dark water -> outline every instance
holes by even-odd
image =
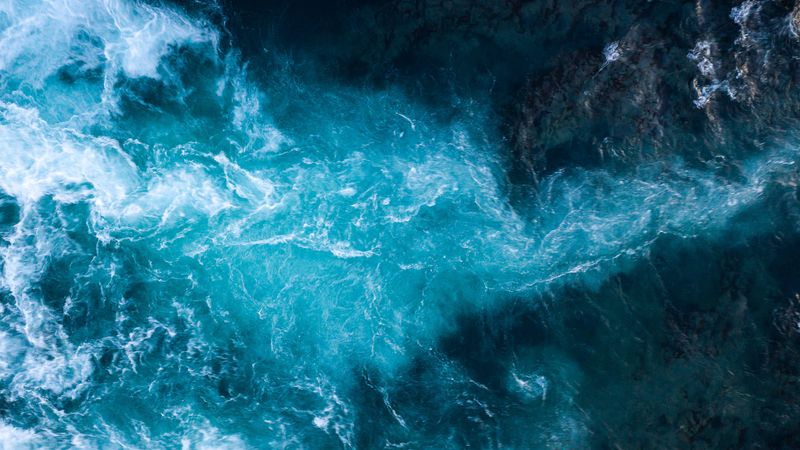
[[[789,1],[434,1],[137,2],[125,0],[0,1],[0,447],[13,448],[797,448],[800,425],[800,160],[800,7]]]

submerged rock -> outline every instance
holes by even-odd
[[[699,1],[691,9],[688,4],[674,7],[670,14],[637,14],[623,35],[601,34],[595,46],[558,58],[554,69],[532,77],[525,86],[513,127],[515,159],[519,163],[516,181],[524,183],[563,167],[604,164],[614,167],[674,155],[711,167],[718,167],[758,149],[766,140],[783,138],[782,131],[795,126],[800,115],[800,98],[796,87],[800,73],[798,42],[786,30],[786,19],[793,5],[782,2],[754,2],[715,4]]]

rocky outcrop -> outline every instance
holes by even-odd
[[[603,51],[589,48],[558,59],[554,69],[527,81],[513,126],[514,154],[520,168],[517,181],[525,182],[566,165],[621,164],[676,153],[691,162],[719,168],[747,152],[756,150],[766,141],[777,136],[800,119],[800,91],[796,88],[800,75],[800,43],[793,32],[797,8],[785,2],[747,1],[738,5],[713,5],[699,0],[692,8],[685,8],[660,22],[651,14],[639,17],[620,39],[606,43]]]

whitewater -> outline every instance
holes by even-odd
[[[742,160],[735,179],[674,156],[625,168],[568,167],[543,175],[529,201],[510,201],[506,145],[484,93],[450,95],[444,106],[421,102],[399,87],[350,86],[327,78],[276,49],[265,49],[277,63],[260,79],[220,24],[177,7],[120,0],[3,0],[0,4],[0,436],[3,448],[380,448],[540,447],[575,448],[587,445],[592,433],[576,397],[586,379],[578,360],[554,346],[527,347],[493,369],[500,375],[485,378],[461,364],[454,346],[466,318],[507,308],[546,309],[544,298],[577,286],[590,292],[649,259],[653,245],[665,236],[744,241],[769,225],[741,217],[776,186],[797,186],[797,146],[788,138]]]

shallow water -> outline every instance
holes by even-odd
[[[790,317],[797,274],[790,255],[797,246],[797,146],[790,135],[774,139],[736,162],[736,177],[673,155],[613,168],[594,165],[562,167],[544,174],[527,200],[511,199],[509,144],[489,91],[449,91],[439,103],[418,99],[402,84],[343,83],[303,57],[276,50],[255,58],[241,52],[217,19],[175,7],[117,0],[0,2],[0,309],[0,437],[6,447],[363,448],[478,448],[585,447],[644,442],[680,445],[685,425],[768,421],[752,405],[772,401],[776,356],[767,349],[778,344],[794,349],[776,317]],[[784,414],[789,422],[746,427],[744,442],[758,441],[760,428],[781,433],[797,415]],[[694,420],[688,409],[720,412]],[[706,337],[724,349],[705,348]]]

